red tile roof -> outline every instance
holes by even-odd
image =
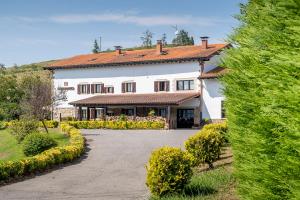
[[[76,101],[69,103],[72,105],[178,105],[190,99],[201,96],[200,95],[200,93],[196,92],[187,92],[183,93],[180,92],[176,93],[162,93],[140,94],[127,94],[99,95],[84,99]]]
[[[204,49],[199,46],[183,46],[167,48],[163,48],[163,54],[158,54],[156,49],[146,49],[140,50],[122,51],[122,55],[116,55],[116,52],[105,52],[94,54],[80,55],[65,59],[52,63],[44,69],[74,68],[90,67],[105,66],[114,66],[118,65],[139,64],[153,63],[164,62],[168,62],[185,61],[201,59],[205,59],[210,57],[217,53],[221,50],[229,46],[228,44],[210,44],[207,49]]]
[[[201,73],[200,79],[209,79],[216,78],[227,73],[229,71],[226,69],[221,67],[217,67],[209,71],[202,74]]]

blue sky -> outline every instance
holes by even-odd
[[[149,0],[55,0],[0,0],[0,6],[1,10],[0,15],[0,62],[8,66],[24,64],[54,59],[58,59],[68,57],[79,54],[86,54],[91,52],[94,39],[102,35],[102,49],[112,48],[116,45],[120,45],[123,47],[133,47],[141,44],[140,37],[144,31],[148,29],[154,33],[153,41],[159,39],[163,33],[167,33],[167,40],[171,41],[174,36],[174,30],[171,25],[177,25],[179,29],[185,29],[195,38],[195,42],[199,43],[199,37],[204,35],[210,37],[210,42],[222,42],[232,32],[232,28],[237,26],[237,21],[232,17],[239,12],[238,4],[246,0]]]

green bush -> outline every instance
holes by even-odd
[[[31,133],[24,138],[23,143],[23,151],[26,156],[33,156],[40,153],[57,145],[56,141],[53,139],[48,135],[44,133],[41,133],[37,132],[35,133]]]
[[[59,122],[57,121],[51,120],[48,120],[44,121],[44,122],[47,128],[57,128],[59,124]],[[42,123],[43,122],[39,122],[39,127],[43,128],[44,127]]]
[[[198,165],[202,163],[207,163],[211,169],[212,167],[213,169],[213,162],[217,160],[220,156],[224,140],[222,135],[217,131],[213,129],[204,129],[202,130],[196,134],[188,138],[188,139],[185,143],[185,147],[188,152],[192,155],[193,155],[195,159],[194,161],[194,165]]]
[[[10,125],[11,133],[11,134],[15,136],[15,137],[19,143],[25,138],[25,136],[33,132],[37,132],[38,128],[38,122],[34,120],[30,119],[22,119],[18,121],[12,121]]]
[[[7,127],[7,123],[3,121],[0,121],[0,130],[6,129]]]
[[[224,142],[227,143],[229,142],[228,129],[227,122],[225,121],[226,122],[218,123],[214,123],[205,125],[202,130],[206,130],[211,129],[214,131],[219,132],[224,138]]]
[[[45,170],[45,169],[49,168],[54,165],[69,162],[81,156],[84,151],[84,139],[79,130],[67,124],[61,124],[62,131],[70,136],[70,141],[68,145],[61,147],[55,147],[47,150],[37,155],[19,160],[13,161],[0,162],[0,181],[7,180],[7,179],[21,176],[39,171]]]
[[[76,128],[81,129],[104,129],[102,128],[109,129],[162,129],[166,126],[164,121],[134,121],[130,120],[126,121],[119,121],[121,120],[114,121],[110,120],[112,121],[69,121],[68,123]]]
[[[241,8],[242,14],[238,17],[241,25],[230,38],[236,48],[227,51],[224,66],[228,66],[229,72],[223,79],[225,88],[224,92],[226,97],[226,112],[230,134],[230,142],[232,146],[234,158],[234,171],[238,183],[237,188],[241,199],[262,199],[275,200],[300,199],[300,89],[300,61],[299,57],[300,39],[300,7],[299,0],[265,0],[261,1],[250,1]]]
[[[151,193],[156,196],[163,196],[167,194],[176,193],[180,193],[189,182],[192,176],[192,156],[178,148],[168,147],[167,146],[153,151],[146,167],[147,173],[147,177],[146,184],[150,190]]]

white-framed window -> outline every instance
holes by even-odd
[[[78,94],[89,94],[90,92],[90,85],[88,84],[79,84],[78,87]]]
[[[122,85],[122,93],[132,93],[136,92],[136,82],[123,82]]]
[[[194,80],[177,80],[176,83],[176,89],[180,91],[181,90],[194,90]]]
[[[82,108],[82,112],[81,110],[82,114],[82,118],[83,120],[87,119],[87,108]]]
[[[105,87],[106,93],[114,93],[114,87],[110,86],[106,86],[108,87]]]
[[[94,86],[95,90],[94,93],[103,93],[102,88],[102,84],[95,84]]]
[[[226,118],[225,104],[225,102],[223,99],[221,102],[221,118]]]

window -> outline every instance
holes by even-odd
[[[194,80],[178,80],[177,83],[177,90],[194,90]]]
[[[165,117],[166,117],[166,109],[164,108],[159,108],[158,111],[158,116]]]
[[[82,109],[82,119],[87,119],[87,109]]]
[[[136,92],[136,83],[134,82],[125,82],[127,83],[122,83],[122,91],[123,93],[127,93]]]
[[[102,93],[102,84],[95,84],[94,89],[95,87],[95,93]]]
[[[155,92],[164,91],[169,91],[169,81],[155,81],[154,84],[154,90]]]
[[[106,87],[105,91],[106,89],[106,93],[114,93],[114,87],[108,86],[110,87]]]
[[[133,116],[134,114],[134,109],[122,109],[122,114],[129,116]]]
[[[221,118],[226,118],[225,105],[224,106],[225,102],[223,101],[221,101]]]
[[[90,92],[90,85],[88,84],[82,84],[78,85],[78,92],[77,90],[78,94],[89,94]]]
[[[68,82],[64,82],[64,86],[67,87],[68,86]]]

